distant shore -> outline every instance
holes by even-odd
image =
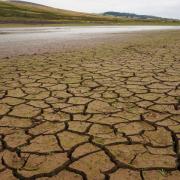
[[[160,26],[180,26],[180,22],[172,22],[158,23],[160,22],[155,23],[147,22],[149,23],[144,22],[140,23],[134,22],[116,23],[53,23],[55,22],[50,23],[36,22],[17,22],[19,23],[13,22],[1,22],[0,20],[0,28],[17,27],[49,27],[53,27],[60,26],[58,27],[67,26],[121,26],[130,25],[134,26],[141,25],[148,26],[150,25],[155,26],[153,25]]]

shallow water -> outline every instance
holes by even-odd
[[[73,26],[69,27],[43,27],[23,28],[0,28],[0,42],[8,40],[11,40],[19,38],[26,40],[27,39],[34,39],[61,38],[66,38],[70,36],[71,37],[74,35],[85,35],[107,33],[114,33],[129,32],[144,31],[165,30],[171,30],[180,29],[180,26],[88,26],[84,27],[80,26]]]
[[[85,33],[103,33],[122,32],[127,32],[136,31],[153,30],[157,30],[176,29],[180,29],[180,26],[67,26],[63,27],[37,27],[29,28],[31,27],[23,28],[0,28],[0,33],[16,33],[14,34],[21,33],[53,33],[51,32],[60,33],[71,34],[76,33],[74,34]]]
[[[44,27],[22,28],[0,28],[0,57],[15,55],[26,54],[27,52],[31,54],[32,53],[37,53],[37,50],[41,51],[45,49],[47,50],[51,48],[51,49],[55,49],[61,43],[74,40],[76,41],[83,40],[87,40],[95,38],[95,39],[112,34],[119,34],[135,32],[145,31],[168,30],[180,30],[180,26],[88,26],[84,27],[80,26],[68,26],[66,27]]]

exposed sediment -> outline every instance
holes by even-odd
[[[180,31],[169,31],[160,33],[151,33],[130,39],[122,44],[118,38],[114,43],[108,42],[98,46],[67,52],[29,56],[20,56],[8,59],[0,59],[0,155],[1,159],[0,168],[0,177],[7,180],[22,179],[38,179],[43,180],[50,179],[54,180],[69,179],[78,180],[82,179],[97,180],[105,179],[118,180],[136,180],[165,179],[172,180],[180,178],[180,59]]]

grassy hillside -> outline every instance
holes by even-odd
[[[151,20],[144,19],[134,19],[122,17],[115,17],[99,15],[82,13],[70,11],[59,9],[49,7],[37,4],[19,1],[2,1],[0,0],[0,24],[176,24],[180,23],[180,22],[174,21]]]
[[[32,23],[86,23],[90,22],[94,23],[98,23],[115,22],[120,20],[117,18],[107,17],[90,14],[81,13],[52,8],[49,7],[36,4],[24,2],[18,2],[12,1],[14,2],[4,1],[0,1],[0,22],[3,23]]]

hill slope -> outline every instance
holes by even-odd
[[[17,1],[0,1],[0,22],[3,23],[9,22],[10,23],[12,22],[17,23],[73,23],[94,22],[100,23],[111,22],[116,22],[118,18],[107,17],[91,14],[82,13],[70,11],[59,9],[49,7],[37,4],[27,2]]]
[[[138,19],[123,17],[118,17],[102,15],[83,13],[65,10],[59,9],[54,8],[38,4],[26,2],[24,1],[12,1],[14,0],[4,1],[0,0],[0,24],[12,24],[10,23],[17,24],[93,24],[91,23],[100,24],[175,24],[180,23],[179,21],[172,20],[152,19]]]

